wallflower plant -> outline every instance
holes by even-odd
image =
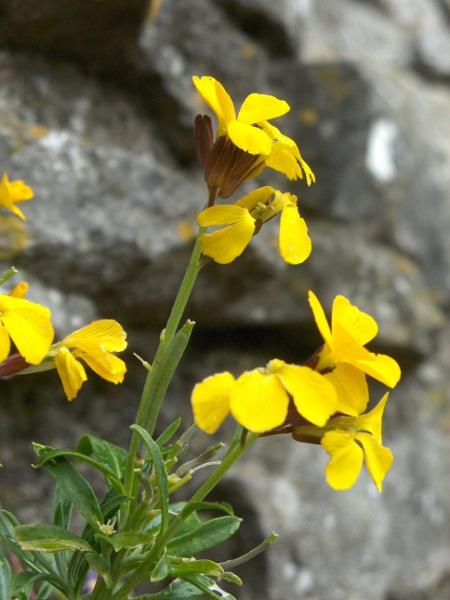
[[[398,382],[401,370],[394,359],[365,348],[378,332],[376,321],[338,294],[333,302],[330,326],[318,298],[310,291],[309,301],[324,344],[303,364],[291,364],[278,357],[239,375],[226,371],[210,375],[195,385],[191,397],[194,423],[179,435],[180,418],[155,437],[157,421],[171,379],[188,344],[194,322],[181,320],[199,271],[212,260],[222,265],[237,260],[265,223],[280,214],[279,253],[290,266],[304,262],[312,251],[306,223],[299,212],[297,196],[267,186],[254,189],[233,203],[220,203],[267,167],[282,172],[291,180],[304,177],[309,186],[315,178],[295,143],[269,122],[288,113],[289,104],[270,95],[253,93],[246,97],[237,115],[232,100],[221,84],[212,77],[192,78],[197,91],[218,118],[215,132],[210,115],[198,115],[194,122],[196,152],[207,186],[206,207],[199,207],[197,239],[174,305],[151,362],[141,358],[146,377],[128,450],[90,434],[83,435],[75,449],[58,449],[35,443],[36,468],[44,468],[55,481],[51,523],[22,525],[9,510],[0,510],[0,539],[15,561],[0,553],[0,599],[41,600],[53,598],[72,600],[178,600],[207,598],[235,600],[231,593],[220,588],[222,580],[240,585],[242,581],[230,570],[259,554],[276,539],[275,533],[251,551],[221,563],[205,557],[205,552],[234,535],[241,521],[228,503],[210,501],[206,498],[250,446],[265,437],[290,434],[295,442],[321,445],[331,458],[325,470],[327,484],[339,491],[354,486],[364,462],[379,492],[393,459],[390,450],[383,446],[381,421],[388,394],[370,411],[367,375],[392,389]],[[55,342],[50,310],[25,299],[27,285],[22,283],[0,297],[0,378],[7,379],[56,368],[68,400],[74,400],[87,377],[83,362],[108,383],[120,384],[124,379],[127,363],[115,353],[126,350],[126,334],[121,325],[112,319],[99,319]],[[191,438],[199,428],[209,434],[221,435],[220,426],[229,415],[238,423],[225,451],[222,443],[214,443],[192,459],[184,459]],[[15,203],[32,198],[31,188],[4,175],[0,188],[0,204],[23,217]],[[210,474],[182,501],[176,501],[172,495],[205,468]],[[105,490],[95,492],[80,465],[86,463],[105,479]],[[72,510],[76,509],[84,526],[72,528]],[[145,581],[150,591],[136,597],[136,588]],[[0,278],[0,286],[17,272],[13,267]]]

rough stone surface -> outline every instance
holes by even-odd
[[[186,425],[191,418],[188,397],[196,380],[226,368],[237,374],[276,357],[295,362],[307,358],[320,342],[305,296],[313,288],[328,310],[338,292],[375,317],[381,326],[375,350],[392,354],[402,365],[403,378],[387,405],[385,437],[396,458],[380,497],[365,473],[352,490],[338,494],[327,486],[323,472],[327,459],[322,449],[278,438],[260,440],[216,492],[246,520],[228,552],[235,556],[276,529],[281,538],[275,547],[239,572],[248,586],[233,592],[241,600],[293,598],[312,600],[447,600],[450,569],[450,372],[450,237],[450,119],[450,6],[448,0],[283,0],[165,0],[155,23],[146,23],[146,1],[0,0],[0,154],[2,170],[34,187],[35,199],[24,205],[26,224],[3,212],[0,216],[0,262],[5,269],[14,264],[30,284],[29,298],[50,306],[59,338],[96,317],[117,318],[129,331],[128,377],[118,388],[90,377],[76,401],[68,405],[54,372],[0,383],[0,456],[4,465],[0,498],[5,508],[18,508],[22,521],[42,520],[42,499],[51,497],[52,483],[44,472],[30,470],[32,441],[70,448],[83,433],[92,433],[126,446],[132,424],[145,373],[132,352],[151,360],[191,251],[196,215],[205,203],[205,190],[192,146],[192,118],[206,109],[192,87],[191,75],[213,74],[225,85],[238,105],[253,90],[286,99],[292,107],[279,126],[296,140],[318,179],[310,189],[304,181],[289,183],[267,169],[255,183],[268,183],[296,193],[314,245],[310,259],[300,267],[287,266],[278,255],[276,220],[264,227],[241,258],[228,266],[209,264],[200,275],[187,315],[197,321],[190,348],[177,371],[159,428],[181,415]],[[213,439],[224,440],[233,427],[228,422]],[[195,449],[210,441],[206,435],[199,435]],[[374,401],[385,392],[374,386]]]

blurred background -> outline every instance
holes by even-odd
[[[58,339],[96,318],[116,318],[128,332],[127,378],[122,386],[103,383],[92,373],[76,400],[68,404],[55,371],[0,383],[1,504],[25,522],[38,522],[47,516],[43,500],[51,497],[53,486],[47,473],[32,470],[32,441],[59,447],[71,447],[86,432],[126,446],[146,373],[132,352],[150,360],[181,280],[196,230],[196,217],[207,199],[201,169],[196,165],[192,136],[193,116],[208,111],[192,85],[192,75],[212,75],[224,85],[238,106],[250,92],[270,93],[289,102],[292,111],[275,124],[296,141],[318,180],[314,186],[288,181],[268,170],[249,186],[268,184],[299,195],[299,208],[308,225],[313,244],[313,254],[303,266],[291,267],[277,255],[277,222],[266,225],[241,258],[226,266],[209,264],[202,272],[186,316],[197,321],[191,344],[172,385],[160,428],[181,415],[186,426],[191,420],[189,397],[193,385],[205,376],[226,369],[238,374],[275,357],[296,363],[306,359],[321,342],[307,303],[307,291],[312,288],[328,311],[338,292],[375,317],[381,329],[373,350],[390,354],[402,365],[403,379],[392,393],[385,413],[384,440],[396,457],[380,496],[366,472],[347,493],[329,489],[323,471],[328,459],[323,450],[280,437],[260,440],[217,490],[217,498],[230,501],[245,522],[221,559],[237,556],[275,530],[281,537],[272,548],[239,572],[247,585],[231,592],[240,600],[449,600],[450,591],[450,0],[53,0],[0,0],[0,167],[12,180],[23,179],[34,189],[35,199],[25,205],[26,223],[4,213],[0,216],[0,258],[4,271],[13,264],[30,286],[28,298],[51,307]],[[230,421],[213,438],[225,441],[234,427]],[[211,440],[201,434],[194,443],[200,450]],[[374,385],[372,401],[377,402],[385,391]]]

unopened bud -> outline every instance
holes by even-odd
[[[194,120],[194,140],[197,160],[200,166],[204,167],[210,152],[214,144],[214,134],[211,117],[208,115],[204,115],[198,114]]]

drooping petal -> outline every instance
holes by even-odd
[[[235,420],[250,431],[257,433],[269,431],[282,424],[286,418],[289,400],[288,396],[280,380],[276,376],[263,374],[258,371],[250,371],[240,376],[231,390],[230,401],[230,409]]]
[[[227,264],[231,262],[241,254],[252,238],[255,228],[255,221],[248,211],[239,207],[229,207],[239,212],[240,216],[239,220],[232,225],[211,233],[200,236],[199,240],[202,245],[202,253],[212,258],[217,262],[221,264]],[[224,206],[211,208],[225,209]]]
[[[338,399],[337,406],[337,412],[357,417],[365,410],[369,401],[369,394],[365,376],[363,372],[351,365],[343,363],[339,363],[333,371],[325,375],[326,379],[333,384],[337,392]]]
[[[16,301],[25,303],[24,307],[16,310],[9,310],[2,313],[1,319],[11,338],[14,342],[19,352],[28,363],[35,365],[39,364],[47,354],[54,337],[54,332],[52,324],[46,316],[40,312],[26,306],[27,302],[30,306],[34,305],[25,300],[15,299]]]
[[[78,350],[74,350],[73,353],[74,358],[82,358],[94,372],[104,379],[115,384],[122,383],[127,369],[124,361],[113,354],[100,348],[92,348],[88,353]]]
[[[201,77],[193,76],[193,82],[202,98],[215,113],[219,121],[216,136],[217,138],[227,133],[227,127],[229,122],[236,119],[235,111],[233,103],[230,97],[221,84],[212,77],[207,76]]]
[[[312,248],[311,240],[308,235],[308,231],[305,220],[300,217],[297,207],[293,204],[288,204],[283,210],[281,215],[280,226],[279,251],[283,259],[290,264],[299,264],[305,261],[310,255]]]
[[[379,492],[382,492],[382,482],[386,474],[389,470],[393,462],[393,456],[391,451],[387,448],[383,447],[379,441],[370,434],[360,432],[355,435],[355,438],[362,444],[364,451],[366,466]]]
[[[222,423],[228,415],[230,411],[230,392],[235,380],[233,376],[227,372],[214,375],[197,384],[192,393],[191,400],[195,422],[199,428],[212,435]]]
[[[322,427],[326,424],[330,416],[336,412],[337,400],[337,394],[333,385],[320,374],[307,367],[283,364],[277,369],[276,374],[280,379],[286,389],[292,397],[299,414],[315,425]],[[268,366],[269,367],[276,361],[271,361]]]
[[[358,420],[358,429],[369,432],[382,444],[382,418],[385,406],[390,393],[386,393],[374,409],[368,413],[360,416]]]
[[[240,149],[253,155],[266,155],[270,154],[272,146],[272,142],[265,132],[257,127],[236,121],[231,121],[228,125],[228,135],[232,142]]]
[[[331,330],[335,334],[335,328],[337,324],[341,325],[354,339],[358,341],[360,345],[365,345],[377,335],[378,331],[378,326],[375,320],[369,315],[361,311],[350,303],[348,299],[338,294],[333,302]]]
[[[57,344],[57,347],[64,346],[68,348],[76,347],[89,354],[94,349],[100,347],[107,351],[122,351],[127,347],[126,338],[126,333],[117,321],[110,319],[103,319],[95,321],[88,325],[72,333]]]
[[[324,311],[318,299],[315,294],[311,291],[309,291],[308,299],[311,307],[316,324],[325,342],[330,345],[331,343],[331,331]]]
[[[76,396],[82,385],[87,379],[86,373],[81,363],[75,359],[67,348],[61,347],[55,355],[55,364],[63,386],[64,390],[69,401],[73,400]]]
[[[325,448],[331,459],[325,469],[328,484],[333,488],[337,490],[346,490],[352,487],[356,481],[361,471],[364,459],[364,453],[361,447],[356,443],[350,434],[342,430],[334,430],[325,433],[321,441],[321,445]]]
[[[371,360],[357,360],[350,362],[359,368],[368,375],[379,381],[389,387],[394,388],[400,379],[401,375],[401,371],[397,362],[392,358],[386,355],[370,353],[371,357]]]
[[[301,179],[303,175],[302,169],[292,153],[284,148],[278,147],[276,145],[272,147],[270,155],[265,160],[267,166],[284,174],[291,180]]]
[[[240,123],[253,124],[279,117],[289,112],[290,108],[289,104],[283,100],[279,100],[273,96],[263,94],[251,93],[244,101],[239,112],[237,119]]]

